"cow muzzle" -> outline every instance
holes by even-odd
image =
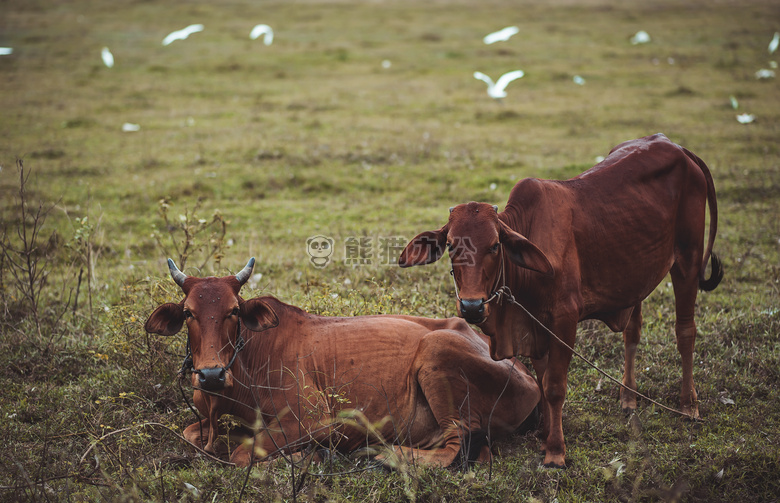
[[[206,368],[194,371],[198,376],[198,384],[201,389],[205,391],[215,392],[223,390],[226,385],[226,375],[227,369],[223,367],[218,367],[216,368]]]
[[[469,323],[478,324],[484,321],[485,317],[485,301],[482,299],[460,299],[460,312],[462,317]]]

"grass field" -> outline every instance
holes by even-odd
[[[614,0],[554,1],[192,1],[181,3],[133,0],[119,2],[8,0],[1,5],[0,44],[14,53],[0,56],[0,221],[4,254],[0,260],[0,438],[6,447],[0,462],[0,501],[777,501],[780,493],[780,205],[780,87],[777,78],[756,78],[757,70],[774,68],[768,46],[780,26],[780,5],[770,0],[623,2]],[[564,415],[568,470],[543,469],[536,436],[519,436],[497,444],[495,462],[466,473],[420,467],[389,473],[344,459],[311,468],[305,477],[282,461],[247,472],[201,456],[177,436],[193,419],[176,384],[185,337],[163,339],[145,335],[143,321],[159,303],[181,298],[164,265],[170,255],[192,275],[233,273],[255,255],[259,274],[242,294],[269,294],[321,314],[401,313],[440,317],[454,315],[453,289],[446,261],[406,271],[392,265],[402,245],[419,231],[441,227],[453,204],[475,200],[503,206],[512,187],[521,177],[567,178],[587,169],[619,142],[660,132],[699,155],[711,167],[718,195],[719,227],[715,246],[727,273],[716,291],[698,296],[695,376],[704,422],[693,423],[643,402],[631,419],[620,413],[618,390],[581,361],[573,360]],[[677,407],[681,369],[674,341],[673,295],[665,280],[644,304],[645,326],[637,363],[640,391],[669,406]],[[599,323],[585,323],[578,334],[578,349],[613,376],[621,375],[622,339]],[[494,101],[472,73],[479,70],[494,78],[517,68],[526,74],[509,85],[506,99]],[[334,239],[332,261],[323,269],[311,265],[305,241],[316,234]],[[160,43],[169,32],[198,22],[206,29],[164,47]],[[521,31],[509,40],[485,46],[481,37],[511,24]],[[275,28],[273,45],[248,38],[258,22]],[[368,263],[350,266],[355,238]],[[110,69],[100,60],[102,47],[110,48],[116,63]],[[630,38],[643,29],[651,42],[632,45]],[[741,124],[736,116],[753,114],[753,123]],[[123,132],[124,123],[140,125],[137,131]]]

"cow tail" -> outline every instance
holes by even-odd
[[[718,214],[716,197],[713,179],[710,170],[703,160],[688,150],[683,148],[686,155],[699,166],[705,177],[707,190],[707,198],[710,214],[710,218],[707,247],[704,251],[702,266],[699,277],[699,288],[704,291],[711,291],[715,289],[723,278],[724,272],[722,263],[716,254],[712,251],[717,231],[717,220]],[[708,262],[711,262],[711,271],[709,279],[705,277],[705,271]]]

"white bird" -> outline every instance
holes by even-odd
[[[729,97],[731,105],[734,110],[738,109],[739,105],[737,100],[735,96],[731,95]]]
[[[775,77],[775,73],[773,70],[767,69],[759,69],[755,74],[756,79],[766,79],[773,78]]]
[[[103,47],[101,53],[102,59],[104,63],[108,68],[112,68],[114,65],[114,58],[112,54],[108,48],[107,47]]]
[[[756,119],[755,118],[752,114],[750,114],[744,113],[746,114],[741,114],[736,117],[739,123],[743,124],[747,124],[752,122]]]
[[[200,490],[196,487],[193,485],[186,482],[184,482],[184,485],[187,490],[197,499],[200,495]]]
[[[488,85],[487,92],[489,96],[495,99],[503,98],[507,96],[505,89],[509,83],[524,76],[524,72],[521,70],[516,70],[504,74],[494,83],[492,79],[483,73],[477,71],[473,73],[474,78],[481,80]]]
[[[122,129],[123,132],[132,132],[139,131],[140,129],[140,125],[132,123],[127,122],[123,124]]]
[[[9,55],[13,53],[13,49],[9,47],[0,47],[0,55]]]
[[[173,42],[177,40],[184,40],[190,35],[197,32],[203,31],[204,27],[202,24],[194,24],[186,27],[186,28],[172,32],[165,37],[162,42],[162,46],[166,46]]]
[[[774,53],[780,45],[780,32],[775,32],[774,36],[770,43],[768,47],[768,50],[770,55]]]
[[[519,32],[519,28],[516,26],[510,26],[496,32],[491,33],[487,35],[483,38],[483,42],[488,45],[500,41],[507,41],[511,37]]]
[[[631,39],[631,43],[634,45],[648,43],[652,40],[649,35],[646,31],[643,30],[636,33]]]
[[[578,75],[575,75],[573,78],[573,82],[578,85],[584,85],[586,82],[584,78]]]
[[[255,40],[262,35],[265,36],[263,40],[265,45],[271,45],[273,41],[273,36],[274,36],[272,28],[266,24],[257,24],[252,30],[250,34],[250,39]]]

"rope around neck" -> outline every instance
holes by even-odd
[[[505,273],[503,259],[503,245],[501,245],[502,254],[501,259],[501,271],[497,279],[496,286],[500,282],[504,284],[497,288],[485,302],[488,303],[496,299],[500,305],[504,296],[511,303],[519,307],[536,323],[556,340],[580,359],[608,379],[622,388],[663,409],[686,417],[695,421],[704,422],[703,419],[694,417],[682,411],[665,405],[637,391],[630,388],[617,379],[613,377],[603,370],[564,341],[545,325],[526,308],[519,302],[518,302],[505,282]],[[457,300],[460,300],[457,283],[454,277],[454,269],[450,270],[455,286]]]

